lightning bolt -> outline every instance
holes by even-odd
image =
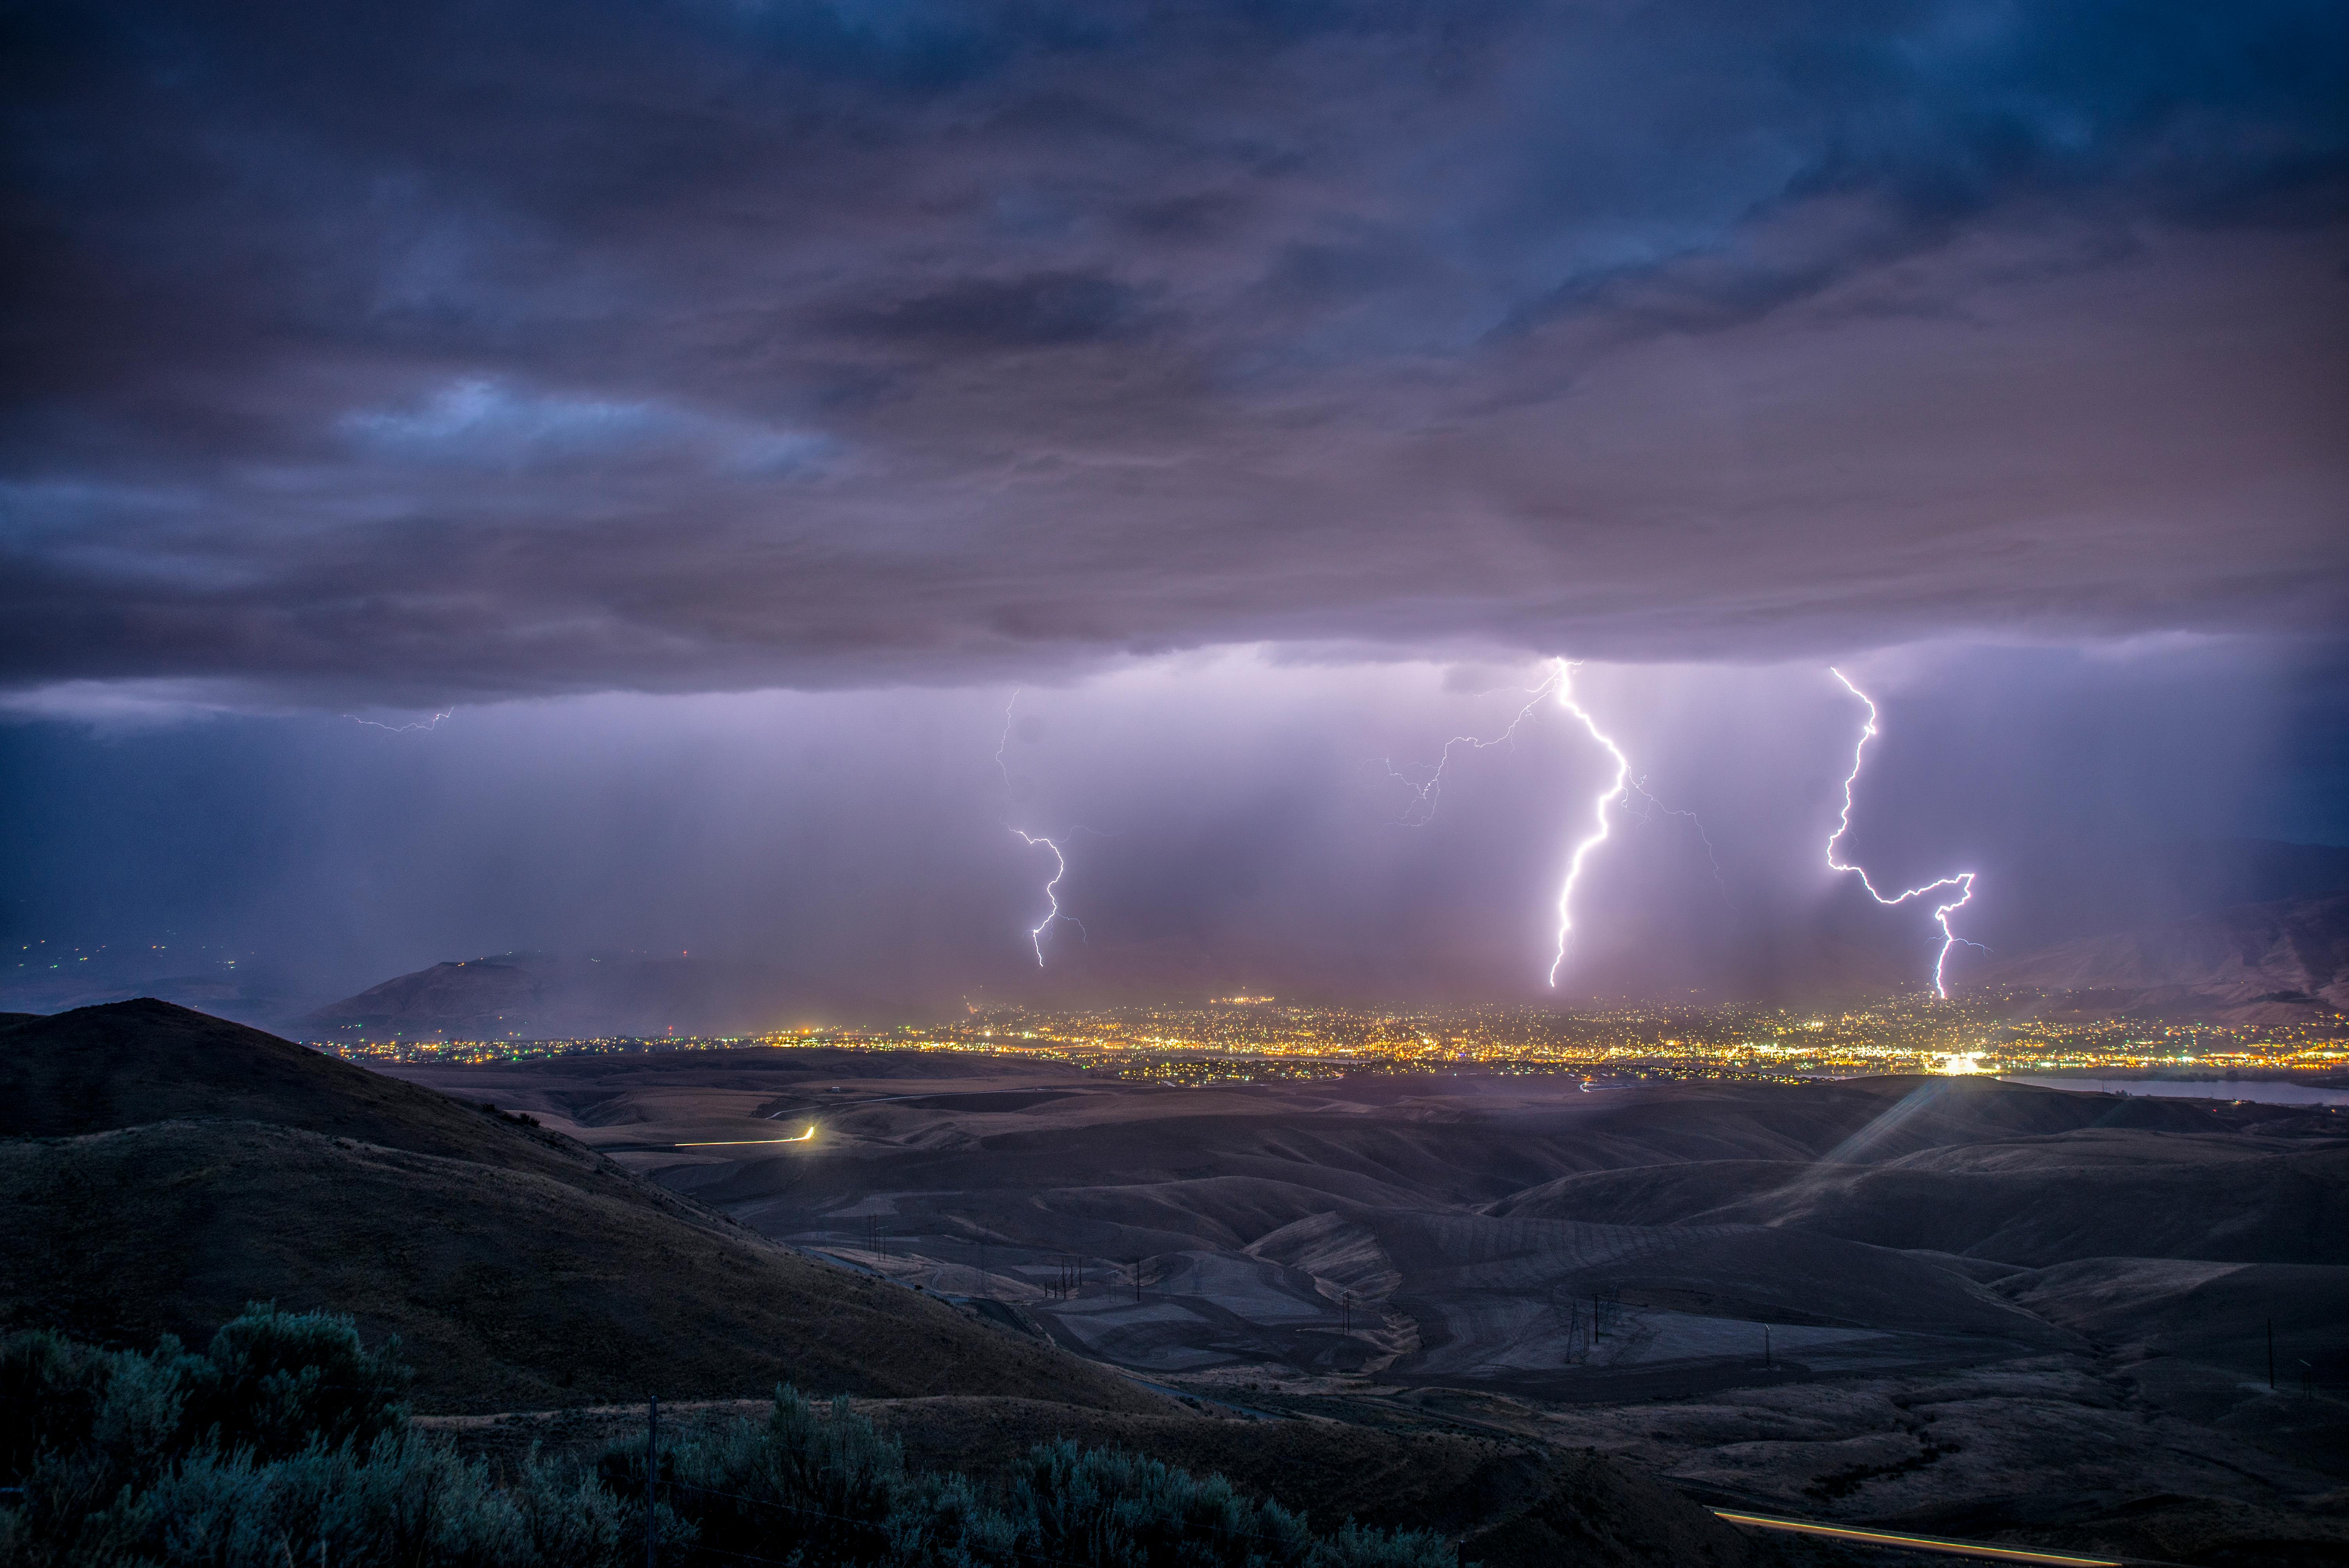
[[[1932,914],[1945,939],[1934,965],[1933,980],[1938,997],[1948,999],[1944,973],[1947,957],[1953,947],[1961,944],[1988,951],[1982,944],[1955,936],[1949,924],[1949,916],[1971,902],[1976,873],[1970,872],[1956,873],[1888,897],[1876,888],[1863,867],[1840,861],[1837,857],[1837,845],[1848,830],[1853,804],[1853,789],[1862,769],[1866,747],[1878,733],[1878,710],[1874,701],[1838,669],[1830,667],[1830,673],[1867,707],[1868,716],[1855,748],[1853,767],[1843,784],[1843,802],[1837,828],[1826,843],[1825,859],[1833,872],[1856,873],[1870,896],[1880,904],[1890,908],[1948,888],[1958,889],[1958,897],[1935,908]]]
[[[1066,871],[1065,858],[1059,845],[1050,837],[1032,835],[1015,828],[1011,831],[1031,848],[1040,844],[1050,850],[1055,856],[1056,871],[1044,888],[1050,907],[1043,921],[1030,932],[1040,968],[1045,965],[1040,944],[1041,934],[1058,920],[1068,919],[1083,930],[1081,923],[1061,913],[1057,900],[1056,890]]]
[[[1575,845],[1559,894],[1557,953],[1548,975],[1548,984],[1555,988],[1573,927],[1571,910],[1573,895],[1588,853],[1609,836],[1609,806],[1629,794],[1630,773],[1630,760],[1615,742],[1599,730],[1591,716],[1572,698],[1571,675],[1575,665],[1561,658],[1556,661],[1557,670],[1553,682],[1558,702],[1582,724],[1592,738],[1608,752],[1617,765],[1610,783],[1592,802],[1594,830]]]
[[[1716,886],[1725,904],[1734,913],[1737,907],[1731,896],[1714,848],[1698,813],[1692,810],[1672,809],[1646,788],[1646,777],[1630,782],[1628,789],[1648,803],[1649,810],[1640,812],[1640,819],[1644,824],[1659,812],[1666,816],[1685,818],[1690,820],[1705,850]]]
[[[1534,688],[1518,688],[1531,698],[1499,736],[1487,739],[1471,736],[1457,736],[1446,740],[1438,759],[1424,783],[1415,783],[1386,759],[1387,774],[1412,789],[1416,799],[1405,813],[1404,826],[1416,827],[1425,825],[1433,817],[1440,796],[1443,775],[1454,748],[1464,746],[1478,751],[1512,741],[1517,730],[1563,677],[1555,673]]]
[[[1011,831],[1031,848],[1040,845],[1050,849],[1055,857],[1056,871],[1044,888],[1050,908],[1043,921],[1030,932],[1040,968],[1046,965],[1040,943],[1042,934],[1058,921],[1064,919],[1076,925],[1089,943],[1089,935],[1081,921],[1061,913],[1057,899],[1057,886],[1067,872],[1065,857],[1060,845],[1051,838],[1011,828]],[[994,758],[1004,780],[1008,802],[1011,794],[1011,780],[1005,757],[1013,726],[1014,712],[1020,688],[1015,688],[1005,707],[1003,727]]]
[[[1004,713],[1004,722],[994,758],[1004,781],[1007,801],[1011,799],[1012,791],[1011,780],[1005,757],[1013,724],[1013,712],[1021,688],[1015,688],[1009,700]]]
[[[453,715],[453,710],[436,713],[428,720],[398,725],[389,725],[362,718],[350,713],[340,716],[355,723],[392,732],[429,731],[435,729],[440,722]]]

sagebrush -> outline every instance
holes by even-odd
[[[648,1524],[662,1564],[869,1564],[875,1568],[1452,1568],[1451,1544],[1427,1532],[1313,1529],[1303,1516],[1241,1491],[1219,1475],[1201,1478],[1136,1455],[1059,1443],[1034,1448],[1009,1477],[987,1485],[961,1473],[908,1471],[900,1449],[838,1399],[826,1410],[783,1387],[767,1420],[661,1446],[648,1478],[643,1445],[617,1445],[595,1463],[531,1459],[503,1476],[410,1427],[396,1341],[368,1351],[348,1318],[253,1305],[197,1355],[169,1337],[152,1352],[102,1350],[44,1331],[0,1338],[0,1565],[47,1568],[146,1563],[160,1568],[415,1568],[429,1565],[603,1568],[643,1563]]]

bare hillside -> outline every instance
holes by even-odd
[[[2276,903],[2239,905],[2146,929],[2079,940],[1988,965],[1971,975],[1971,985],[1982,990],[2033,989],[2080,994],[2081,1004],[2109,1012],[2251,1022],[2286,1021],[2349,1009],[2349,892]]]

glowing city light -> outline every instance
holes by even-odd
[[[1573,699],[1570,680],[1574,665],[1559,658],[1554,683],[1558,702],[1579,720],[1594,740],[1607,750],[1617,765],[1611,782],[1592,802],[1594,828],[1573,850],[1558,898],[1558,920],[1556,955],[1548,975],[1548,984],[1555,988],[1573,927],[1572,912],[1573,894],[1589,851],[1609,836],[1609,805],[1627,796],[1631,766],[1618,744],[1599,730],[1591,716]]]
[[[1878,903],[1889,908],[1947,888],[1958,889],[1958,897],[1935,908],[1932,914],[1945,939],[1934,965],[1933,980],[1936,995],[1946,1000],[1945,965],[1951,948],[1961,944],[1980,948],[1982,944],[1957,937],[1949,925],[1949,916],[1970,902],[1976,874],[1971,872],[1956,873],[1889,897],[1876,888],[1863,867],[1837,860],[1836,846],[1849,830],[1855,783],[1862,769],[1867,743],[1878,734],[1877,704],[1839,670],[1832,667],[1829,672],[1865,705],[1868,714],[1855,748],[1853,767],[1843,783],[1843,803],[1837,828],[1826,843],[1826,861],[1832,871],[1857,874],[1867,892]]]

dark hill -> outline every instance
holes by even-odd
[[[473,1409],[594,1398],[761,1393],[785,1377],[812,1388],[901,1396],[939,1392],[1020,1394],[1128,1409],[1157,1403],[1105,1369],[983,1326],[934,1300],[812,1263],[555,1133],[170,1004],[145,1000],[82,1009],[0,1030],[0,1322],[136,1344],[165,1332],[201,1338],[250,1299],[353,1313],[368,1334],[398,1333],[419,1367],[427,1408]]]
[[[756,1396],[788,1379],[808,1389],[885,1395],[1016,1394],[1140,1411],[1161,1403],[1093,1365],[977,1323],[936,1299],[812,1262],[719,1221],[698,1225],[622,1188],[596,1194],[541,1176],[251,1122],[168,1122],[70,1140],[0,1142],[0,1318],[11,1326],[49,1325],[114,1343],[149,1344],[166,1331],[200,1342],[250,1299],[352,1313],[367,1337],[396,1333],[419,1370],[421,1404],[456,1412],[666,1396]]]
[[[67,1137],[171,1119],[239,1119],[263,1121],[414,1151],[572,1178],[597,1164],[584,1147],[436,1092],[376,1073],[254,1029],[150,997],[29,1018],[0,1032],[0,1137]]]

